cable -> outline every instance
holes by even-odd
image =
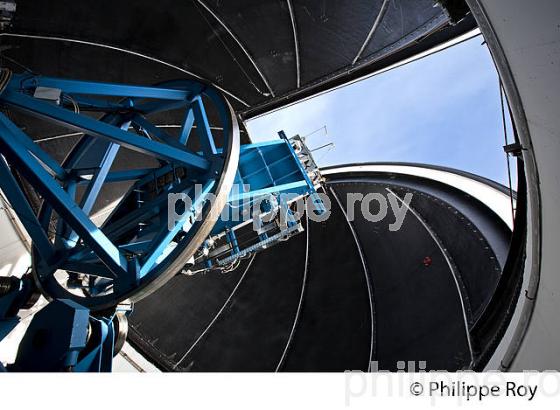
[[[78,103],[69,95],[64,93],[63,95],[62,93],[62,98],[64,101],[65,97],[72,105],[75,113],[78,114],[80,113],[80,109]]]
[[[299,300],[298,305],[291,330],[286,344],[281,357],[275,369],[275,372],[279,372],[282,367],[283,366],[289,349],[292,344],[292,342],[301,314],[302,307],[305,294],[305,290],[307,282],[309,259],[309,228],[309,218],[306,212],[306,245],[303,277],[302,280],[302,286]]]
[[[272,93],[263,92],[254,82],[246,71],[241,65],[230,49],[223,40],[218,32],[214,28],[206,17],[202,12],[199,7],[199,2],[192,0],[193,4],[212,32],[224,47],[225,49],[232,59],[237,65],[248,81],[254,88],[258,93],[266,97],[270,96]]]
[[[34,35],[17,33],[0,33],[0,37],[9,37],[33,39],[56,41],[99,47],[132,55],[158,63],[176,70],[198,79],[203,80],[204,78],[179,66],[170,63],[166,61],[161,60],[154,57],[133,51],[105,44],[63,37],[38,35]],[[250,107],[250,105],[232,93],[219,86],[212,82],[211,85],[234,99],[248,108]],[[26,69],[30,74],[35,74],[32,70]],[[21,64],[15,62],[15,60],[11,60],[15,63],[21,66]],[[4,56],[4,58],[11,59]]]
[[[190,347],[175,364],[172,370],[176,370],[180,363],[184,361],[184,360],[201,340],[216,321],[221,314],[229,303],[232,298],[243,281],[253,262],[255,258],[255,253],[253,255],[247,266],[244,271],[236,285],[229,296],[214,317],[203,331],[193,343]]]
[[[0,53],[0,58],[1,58],[5,59],[19,67],[23,69],[24,71],[34,75],[36,75],[36,73],[32,70],[26,66],[20,63],[16,60],[5,55],[6,54]]]
[[[9,83],[12,76],[12,72],[10,69],[6,68],[2,68],[0,72],[0,93],[2,93]]]
[[[369,357],[368,359],[367,370],[371,371],[372,360],[376,357],[377,342],[376,323],[376,316],[374,294],[374,288],[372,280],[365,257],[365,255],[357,233],[351,221],[348,216],[344,206],[332,186],[329,186],[329,190],[336,202],[343,215],[345,220],[354,240],[362,265],[367,289],[368,291],[368,297],[370,312],[370,324],[371,328],[370,343]],[[323,189],[324,193],[327,194],[326,188],[324,186]]]
[[[510,160],[508,152],[505,152],[507,167],[508,176],[509,192],[510,200],[511,204],[512,218],[512,223],[516,222],[515,221],[515,212],[513,195],[512,182],[511,171]],[[508,140],[505,113],[504,98],[503,85],[501,79],[499,81],[500,98],[501,108],[502,120],[504,135],[505,146],[509,145],[508,144]]]
[[[417,220],[425,229],[439,249],[445,261],[448,266],[454,283],[456,288],[460,304],[467,344],[469,350],[471,361],[468,368],[472,369],[475,358],[472,336],[470,332],[469,319],[467,311],[471,312],[468,300],[468,296],[461,291],[462,287],[461,284],[462,282],[459,278],[459,274],[453,261],[447,250],[437,235],[428,224],[415,209],[389,188],[385,189],[396,198]]]

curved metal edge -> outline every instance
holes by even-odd
[[[115,329],[115,335],[114,344],[113,357],[120,353],[126,341],[128,333],[128,320],[126,314],[122,312],[116,312],[113,321]]]
[[[221,94],[216,92],[215,95],[221,99],[227,109],[227,113],[230,117],[231,121],[231,126],[228,131],[227,146],[223,146],[223,152],[227,154],[224,159],[224,168],[221,175],[215,190],[215,199],[210,210],[206,214],[202,221],[195,223],[192,227],[196,232],[187,245],[180,253],[176,254],[173,251],[166,260],[172,259],[164,269],[166,270],[160,274],[147,285],[136,292],[130,299],[132,302],[136,302],[151,294],[162,286],[182,269],[185,264],[195,253],[203,242],[210,234],[219,216],[227,202],[238,168],[240,149],[240,137],[238,121],[234,111],[229,102]]]
[[[375,166],[392,166],[415,167],[424,168],[433,170],[446,172],[472,179],[476,181],[487,185],[507,195],[511,195],[508,187],[500,183],[485,177],[469,172],[441,165],[411,162],[387,161],[382,161],[380,162],[365,162],[347,163],[339,165],[333,165],[321,168],[322,172],[349,167],[374,165]],[[517,200],[517,192],[513,190],[513,198]]]
[[[159,289],[181,270],[185,263],[191,258],[211,232],[227,201],[234,182],[238,167],[240,148],[240,135],[237,117],[229,101],[212,86],[207,84],[207,88],[203,90],[205,94],[212,94],[225,108],[225,114],[231,122],[227,135],[226,141],[227,145],[223,147],[224,157],[224,166],[219,180],[214,191],[215,199],[210,209],[205,209],[205,215],[201,221],[195,223],[191,229],[196,232],[190,239],[186,247],[179,252],[172,251],[162,263],[162,271],[156,278],[145,277],[144,282],[131,291],[109,302],[100,302],[96,304],[85,303],[83,298],[77,299],[72,293],[67,292],[70,299],[82,304],[94,312],[112,308],[117,304],[126,300],[137,302]],[[34,272],[35,284],[48,301],[53,300]]]
[[[26,38],[40,40],[45,40],[65,42],[98,47],[109,49],[115,51],[121,52],[139,57],[161,64],[174,69],[191,76],[199,80],[206,80],[201,76],[178,66],[160,59],[148,55],[114,46],[106,44],[76,39],[52,36],[23,34],[21,33],[0,33],[0,37]],[[250,108],[249,104],[229,91],[222,88],[212,83],[212,86],[234,99],[246,107]]]
[[[44,285],[36,268],[37,259],[41,259],[37,252],[36,248],[32,247],[30,254],[31,254],[31,263],[32,271],[31,271],[34,283],[38,291],[47,301],[52,302],[54,299]],[[92,142],[93,137],[81,132],[82,136],[65,156],[61,163],[62,163],[63,167],[67,165],[72,159],[75,153],[80,150],[82,146],[86,146]],[[46,227],[50,226],[53,212],[54,212],[51,207],[47,206],[46,202],[41,201],[38,213],[38,218],[40,221],[45,218]],[[98,121],[106,121],[112,118],[112,114],[104,114]],[[98,310],[102,310],[113,307],[105,305]],[[72,297],[72,293],[68,292],[69,297]]]
[[[345,218],[352,235],[362,263],[368,294],[369,304],[370,308],[371,326],[370,349],[369,360],[367,366],[367,370],[370,372],[373,358],[376,357],[376,338],[375,315],[375,305],[372,279],[369,273],[368,267],[362,247],[357,234],[338,196],[332,187],[329,186],[329,190],[333,196]]]
[[[403,176],[428,180],[459,190],[483,203],[512,230],[514,225],[513,215],[511,205],[511,198],[507,189],[503,191],[484,181],[473,178],[469,176],[428,167],[409,165],[390,165],[369,164],[365,165],[345,166],[339,168],[333,168],[326,170],[322,170],[322,175],[327,176],[333,176],[339,173],[343,173],[350,176],[370,176],[371,174],[382,175]],[[496,195],[501,196],[500,200],[489,200],[489,195],[493,197]],[[501,199],[507,199],[506,203]]]
[[[192,344],[189,348],[173,366],[172,369],[176,370],[179,366],[186,358],[207,333],[217,320],[228,305],[242,283],[246,275],[251,267],[256,255],[257,254],[253,254],[242,274],[240,278],[228,297],[213,318]]]
[[[283,366],[285,362],[288,352],[292,344],[292,341],[295,334],[297,325],[299,321],[301,315],[301,311],[305,294],[305,290],[307,283],[308,270],[309,260],[309,226],[310,228],[309,219],[306,212],[306,250],[304,264],[304,271],[303,273],[301,290],[298,305],[289,336],[280,358],[274,371],[278,373]]]
[[[521,314],[508,347],[501,361],[501,370],[507,371],[511,366],[520,348],[525,336],[534,311],[540,278],[542,238],[542,220],[541,197],[538,169],[532,144],[528,124],[520,94],[503,48],[480,0],[465,0],[478,24],[490,51],[511,106],[512,117],[516,127],[519,140],[523,147],[523,158],[526,172],[527,194],[530,211],[528,217],[531,247],[526,249],[527,253],[531,255],[531,266],[525,266],[524,284],[527,294],[522,303]],[[515,225],[514,229],[522,229]]]
[[[510,324],[513,312],[509,310],[510,302],[514,307],[518,300],[519,292],[508,293],[504,295],[493,295],[489,303],[499,306],[491,315],[486,310],[484,315],[490,319],[479,319],[470,329],[471,339],[475,356],[470,368],[475,371],[482,371],[488,363],[488,357],[494,354],[497,346],[502,339],[504,334],[501,330]],[[368,165],[391,165],[400,164],[404,166],[409,165],[417,169],[419,164],[397,163],[386,163],[353,164],[327,167],[328,172],[321,172],[327,179],[327,184],[347,183],[356,178],[362,178],[374,175],[376,179],[383,178],[380,174],[385,174],[387,179],[396,174],[392,172],[386,173],[376,170],[368,169]],[[526,225],[524,221],[526,214],[524,210],[526,190],[524,186],[525,181],[524,168],[519,166],[520,180],[518,206],[518,227],[508,249],[516,250],[521,249],[524,243],[520,238],[525,237],[523,229]],[[514,265],[510,259],[514,256],[518,258],[522,257],[523,252],[508,252],[504,257],[507,261],[503,267],[504,274],[501,278],[499,286],[508,286],[500,283],[505,279],[506,272],[512,272],[515,276]],[[485,332],[489,323],[493,326],[499,321],[498,331],[494,332],[492,327],[491,339],[481,340],[484,342],[481,346],[480,329],[482,321],[482,328]],[[493,181],[480,177],[474,179],[483,184]],[[458,175],[467,178],[471,175],[475,175],[455,170]],[[480,198],[472,197],[471,199],[484,206],[484,202]],[[444,167],[434,166],[427,166],[432,169],[447,171]],[[509,190],[503,186],[503,191],[496,187],[496,191],[508,194]],[[460,187],[451,184],[449,188],[461,192]],[[351,170],[359,166],[363,169],[359,171]],[[446,184],[436,180],[429,180],[441,184]],[[402,176],[415,176],[407,173]],[[453,173],[454,169],[449,169],[449,173]],[[410,185],[406,184],[404,186],[410,189]],[[395,183],[400,186],[400,181]],[[489,183],[490,188],[494,185]],[[493,214],[491,209],[487,210]],[[521,271],[518,276],[521,276]]]
[[[242,51],[250,62],[260,77],[264,84],[268,89],[273,98],[275,94],[269,83],[267,79],[259,67],[254,59],[238,37],[212,9],[206,4],[201,0],[196,0],[224,29],[237,44]]]
[[[400,62],[439,46],[453,38],[463,35],[476,27],[474,20],[470,15],[454,26],[447,25],[447,19],[441,15],[428,22],[418,30],[411,33],[405,41],[395,43],[380,52],[362,59],[353,67],[347,66],[318,80],[307,83],[301,87],[257,104],[239,113],[244,120],[252,119],[318,96],[348,85],[368,78]]]
[[[470,330],[469,320],[467,310],[467,304],[465,300],[465,296],[461,289],[459,274],[451,259],[449,253],[445,248],[442,242],[434,231],[419,214],[417,211],[407,204],[393,191],[389,188],[385,189],[403,204],[414,216],[417,220],[424,228],[439,249],[445,260],[448,266],[456,288],[461,307],[461,311],[463,318],[467,343],[470,354],[471,360],[468,367],[469,369],[473,366],[475,358]]]
[[[301,84],[300,65],[299,41],[298,39],[294,9],[291,0],[286,0],[290,17],[292,28],[294,43],[294,48],[296,71],[296,88],[299,89]]]
[[[352,62],[352,66],[355,65],[362,55],[365,49],[370,42],[374,34],[377,30],[388,9],[389,3],[390,0],[384,0],[379,11],[367,36],[355,57]]]

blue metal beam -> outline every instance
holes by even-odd
[[[71,230],[68,226],[66,222],[63,218],[58,218],[56,230],[55,235],[55,249],[62,250],[75,245],[75,243],[70,243],[68,239]],[[69,180],[64,184],[64,188],[72,200],[75,201],[76,195],[76,191],[77,183],[73,180]]]
[[[86,214],[90,213],[102,187],[119,150],[120,146],[117,144],[112,143],[107,146],[104,155],[98,167],[84,193],[80,204],[81,208]],[[126,131],[130,125],[130,121],[126,121],[120,128]]]
[[[159,213],[162,208],[167,206],[168,194],[173,193],[182,192],[188,188],[192,183],[191,181],[185,180],[171,191],[165,191],[156,197],[145,203],[140,207],[127,213],[119,219],[116,220],[110,217],[106,221],[106,225],[103,226],[103,230],[108,237],[115,238],[129,231],[137,226],[141,222],[146,221]]]
[[[120,147],[118,144],[111,143],[107,147],[104,155],[97,169],[89,182],[80,202],[80,206],[85,214],[89,215],[97,199],[103,185]],[[70,234],[68,239],[70,244],[75,243],[78,239],[78,235],[73,231]],[[127,121],[120,128],[126,131],[129,127],[131,122]]]
[[[125,258],[113,244],[77,205],[71,197],[48,173],[42,166],[18,141],[18,137],[14,135],[0,121],[0,151],[12,164],[16,165],[22,174],[50,204],[53,208],[80,236],[87,245],[97,254],[104,264],[116,274],[126,273],[127,262]]]
[[[204,203],[215,184],[215,180],[210,179],[204,185],[198,197],[194,198],[191,209],[185,209],[178,221],[176,221],[173,229],[169,230],[166,223],[162,228],[153,241],[147,253],[138,276],[142,277],[148,273],[154,266],[159,258],[179,231],[183,230],[185,224],[191,216],[196,216],[195,211],[201,210]]]
[[[136,115],[132,118],[132,122],[142,128],[146,131],[151,135],[158,139],[166,144],[181,150],[185,149],[184,145],[167,133],[162,129],[155,126],[147,120],[147,119],[140,115]]]
[[[194,116],[197,127],[196,130],[200,140],[201,148],[203,152],[207,157],[211,157],[217,153],[213,137],[203,104],[201,96],[197,96],[194,100],[192,106],[194,112]]]
[[[120,147],[118,144],[110,144],[105,157],[99,167],[94,174],[87,187],[81,199],[80,206],[85,213],[89,215],[96,201],[111,166],[117,154]]]
[[[17,214],[21,222],[26,229],[32,240],[33,244],[39,253],[47,262],[51,261],[54,254],[52,244],[34,213],[25,196],[21,190],[7,165],[4,160],[0,157],[0,178],[2,182],[2,190]]]
[[[107,112],[112,112],[125,109],[126,108],[130,108],[130,104],[128,100],[123,103],[108,101],[99,98],[95,98],[78,95],[73,95],[72,99],[77,103],[81,110],[97,110]],[[178,102],[174,102],[175,104]]]
[[[42,228],[43,241],[49,241],[46,233],[54,210],[58,215],[57,239],[52,251],[57,259],[47,269],[63,269],[92,276],[93,281],[81,284],[76,273],[70,275],[70,284],[90,286],[90,296],[100,296],[97,301],[88,299],[87,303],[106,307],[131,295],[139,284],[150,286],[150,281],[162,272],[171,275],[169,259],[193,246],[193,239],[199,247],[203,239],[200,229],[207,235],[215,221],[189,221],[207,204],[208,194],[215,190],[222,192],[217,183],[223,161],[231,156],[237,165],[237,140],[231,155],[217,149],[205,107],[210,102],[217,110],[226,139],[232,134],[237,137],[237,124],[228,104],[212,87],[188,82],[171,83],[158,87],[148,87],[68,80],[33,76],[16,76],[0,96],[1,101],[39,117],[83,131],[84,135],[62,167],[45,154],[20,130],[6,118],[0,122],[0,151],[11,165],[17,166],[22,174],[45,200],[39,217],[27,230]],[[241,148],[235,184],[249,183],[252,188],[230,193],[228,204],[231,209],[239,208],[231,203],[245,202],[240,208],[259,197],[280,198],[280,221],[288,224],[275,236],[268,236],[267,232],[278,227],[271,222],[257,234],[261,248],[301,230],[288,206],[292,198],[315,193],[315,189],[289,140],[284,135],[282,140]],[[89,217],[104,182],[136,181],[99,229]],[[111,166],[121,146],[159,159],[159,168],[110,172]],[[52,101],[31,97],[38,86],[61,90],[64,102],[70,97],[82,108],[106,112],[100,120],[77,113]],[[167,203],[169,193],[193,192],[195,184],[203,184],[203,191],[193,193],[194,204],[185,211],[170,229],[167,225]],[[178,137],[154,125],[146,117],[147,113],[181,107],[185,109]],[[212,234],[221,234],[225,228],[231,249],[231,258],[238,258],[242,252],[253,252],[258,248],[244,248],[244,241],[238,242],[235,230],[240,221],[226,219],[225,214],[213,227]],[[195,153],[185,148],[190,138],[196,138],[200,144],[200,152]],[[75,198],[77,184],[85,185],[85,191],[78,205]],[[56,283],[49,282],[45,288],[48,292],[59,293]],[[222,179],[226,182],[235,170],[229,164]],[[37,264],[40,269],[49,263],[40,252]],[[131,123],[149,138],[128,131]],[[98,96],[126,97],[119,103]],[[15,192],[10,201],[20,200],[23,193]],[[197,261],[211,254],[198,251]],[[22,215],[32,213],[29,208],[17,212]],[[113,287],[112,294],[100,294],[109,287]],[[39,277],[40,281],[52,281],[53,277]],[[58,175],[60,183],[48,173]],[[178,243],[172,241],[182,232]],[[261,209],[256,207],[255,215],[260,215]],[[6,166],[0,176],[10,171]],[[195,123],[197,136],[192,136]]]
[[[51,157],[45,152],[28,136],[4,115],[5,114],[0,113],[0,121],[5,128],[12,134],[16,135],[21,144],[46,166],[50,169],[52,173],[62,180],[66,178],[66,171]]]
[[[154,100],[156,101],[150,101],[139,103],[134,103],[134,111],[139,112],[145,114],[151,114],[163,111],[166,111],[183,108],[188,104],[186,101]]]
[[[303,177],[306,182],[310,188],[309,195],[314,208],[315,214],[320,215],[325,214],[326,210],[322,201],[318,195],[314,187],[313,183],[310,179],[303,165],[297,156],[284,131],[280,131],[279,134],[280,138],[284,140],[288,144],[289,150],[293,157],[295,162],[300,169]]]
[[[109,172],[105,178],[105,182],[108,183],[128,181],[137,180],[144,177],[149,174],[153,173],[155,171],[159,168],[147,168],[145,169],[136,169],[121,171],[117,171]],[[80,184],[88,183],[88,180],[81,180]]]
[[[44,87],[60,89],[66,93],[71,94],[114,96],[142,98],[151,98],[173,100],[186,100],[190,95],[189,91],[159,87],[126,85],[110,83],[81,81],[49,77],[36,76],[31,78],[25,79],[20,76],[14,75],[13,88],[21,85],[25,88]],[[23,78],[23,82],[19,81]]]
[[[186,145],[192,129],[195,119],[193,110],[189,107],[186,112],[183,121],[179,137],[179,141],[182,145]]]
[[[182,150],[144,138],[116,127],[89,117],[75,113],[57,106],[11,90],[6,90],[1,98],[8,103],[28,111],[32,114],[38,114],[74,127],[94,136],[110,140],[132,150],[164,159],[184,164],[186,166],[199,169],[204,171],[209,169],[210,165],[209,161],[202,157],[189,151],[185,148]]]
[[[118,277],[104,265],[97,263],[84,263],[80,261],[66,260],[59,268],[73,272],[78,272],[93,275],[110,279],[114,279]]]

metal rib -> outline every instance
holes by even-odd
[[[367,368],[369,372],[371,369],[373,354],[375,349],[376,343],[375,315],[374,304],[373,286],[367,266],[364,253],[357,234],[352,223],[348,217],[347,213],[338,196],[332,187],[328,187],[330,192],[334,198],[343,214],[354,239],[360,258],[363,268],[366,284],[368,291],[368,296],[370,309],[371,325],[370,350],[369,359]]]
[[[388,8],[390,0],[384,0],[382,4],[381,8],[365,40],[357,54],[353,60],[351,65],[354,65],[361,56],[366,47],[369,43],[374,33],[375,33],[379,26]]]
[[[299,48],[299,44],[296,27],[295,16],[291,0],[287,0],[288,10],[289,8],[290,17],[292,25],[294,41],[295,56],[296,66],[296,87],[299,88],[300,86],[300,67]]]
[[[231,37],[235,41],[246,56],[253,66],[266,86],[273,98],[275,95],[266,78],[262,72],[257,65],[253,58],[245,47],[238,38],[224,22],[220,18],[215,12],[211,9],[201,0],[196,0],[208,13],[212,15],[215,20],[220,24]]]
[[[305,288],[307,281],[309,249],[309,218],[306,212],[306,246],[305,263],[300,296],[296,313],[294,319],[291,331],[284,349],[281,357],[276,367],[275,372],[279,372],[280,369],[283,365],[288,351],[292,343],[293,337],[295,333],[296,327],[300,317],[305,292]]]
[[[405,202],[389,188],[385,189],[404,205],[415,217],[426,230],[438,247],[444,258],[449,268],[453,278],[459,297],[464,324],[467,342],[471,358],[470,368],[474,362],[474,352],[470,332],[469,323],[466,310],[466,306],[458,279],[456,270],[447,253],[439,239],[433,231],[414,209]]]
[[[175,69],[198,79],[208,81],[201,76],[175,65],[157,58],[133,51],[110,45],[82,40],[53,36],[33,35],[10,33],[0,33],[0,37],[6,37],[27,38],[45,40],[68,42],[105,48],[137,56],[166,66]],[[245,106],[250,108],[249,104],[232,93],[213,83],[211,83],[212,86],[234,99]]]
[[[236,285],[229,296],[224,303],[220,309],[204,330],[198,337],[182,357],[176,363],[173,367],[174,371],[179,366],[195,347],[205,335],[216,321],[221,314],[229,303],[236,292],[240,285],[243,281],[253,262],[255,258],[256,254],[253,254],[244,271]]]
[[[59,139],[78,136],[84,135],[84,132],[73,132],[75,133],[70,133],[51,136],[38,139],[32,141],[36,143],[42,142],[46,142]],[[180,124],[162,124],[158,125],[154,125],[158,128],[180,128],[183,126]],[[213,130],[223,131],[223,127],[213,126],[208,127]],[[195,129],[198,127],[195,125],[191,127]],[[242,129],[240,132],[244,132]]]

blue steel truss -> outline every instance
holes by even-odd
[[[316,209],[321,210],[321,202],[317,200],[314,185],[290,141],[285,137],[271,143],[247,145],[239,149],[239,132],[233,111],[225,99],[211,86],[195,81],[175,81],[152,87],[70,80],[15,73],[0,93],[0,102],[11,110],[21,111],[80,131],[84,134],[62,163],[58,163],[4,114],[0,115],[0,186],[33,241],[33,267],[36,281],[44,294],[53,299],[71,299],[93,310],[107,309],[126,299],[137,300],[158,288],[202,250],[205,239],[225,232],[230,249],[228,260],[233,260],[259,248],[241,249],[236,245],[235,229],[237,222],[209,220],[208,215],[266,196],[290,193],[296,196],[313,196]],[[95,222],[92,212],[104,185],[124,181],[130,182],[130,189],[116,205],[108,218],[101,224]],[[112,169],[122,147],[154,158],[159,166],[148,168]],[[171,135],[150,120],[152,113],[183,109],[182,125],[177,135]],[[182,194],[190,199],[191,206],[181,210],[181,216],[170,229],[168,199],[170,194]],[[38,212],[32,207],[15,173],[36,190],[43,200]],[[215,138],[207,116],[207,105],[214,105],[222,128],[220,142]],[[99,120],[84,114],[89,111],[104,113]],[[259,240],[269,243],[272,238],[260,233]],[[292,233],[295,225],[291,223],[284,233]],[[217,263],[209,259],[205,266],[210,267]],[[60,271],[66,272],[66,279],[60,280]],[[212,194],[219,199],[213,203],[209,199]],[[232,185],[242,188],[231,191]]]

